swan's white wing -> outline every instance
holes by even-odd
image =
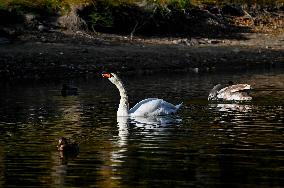
[[[137,109],[141,107],[141,105],[148,103],[148,102],[153,100],[157,100],[157,98],[147,98],[149,99],[145,99],[136,104],[136,105],[129,110],[129,113],[134,113]]]
[[[176,112],[179,108],[182,105],[178,105],[176,106],[161,99],[153,98],[149,98],[151,99],[146,99],[141,101],[128,111],[131,116],[152,116],[167,115],[176,113]]]

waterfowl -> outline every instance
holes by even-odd
[[[62,85],[61,94],[63,97],[75,95],[78,95],[78,88],[72,85],[68,84],[64,84]]]
[[[174,105],[161,99],[155,98],[150,98],[142,100],[129,110],[129,108],[128,97],[127,92],[122,82],[118,76],[114,73],[103,73],[102,76],[104,78],[108,78],[108,80],[112,82],[117,88],[119,90],[120,96],[120,101],[119,106],[117,112],[117,116],[146,117],[155,116],[159,116],[175,114],[180,108],[183,104]]]
[[[239,101],[247,101],[252,99],[248,92],[251,90],[251,86],[248,84],[233,84],[232,82],[228,82],[229,86],[223,86],[220,84],[215,85],[211,91],[210,92],[208,98],[208,100],[217,100],[234,101],[232,100]]]
[[[79,152],[79,145],[76,143],[72,143],[69,141],[64,137],[60,137],[58,140],[58,144],[57,145],[58,151],[65,152],[71,154],[73,153],[74,154]]]

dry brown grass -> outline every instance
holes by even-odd
[[[200,5],[207,4],[218,5],[222,5],[227,3],[240,4],[248,4],[267,5],[284,4],[284,0],[0,0],[0,7],[15,7],[36,8],[40,8],[44,7],[53,8],[59,8],[64,6],[69,5],[69,6],[78,4],[83,5],[85,4],[96,3],[96,1],[103,1],[106,3],[114,5],[128,4],[132,4],[143,1],[148,1],[146,2],[153,3],[162,5],[166,5],[174,3],[178,5],[182,8],[187,8],[183,6],[194,5]]]

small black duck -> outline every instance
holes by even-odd
[[[74,96],[78,95],[78,88],[72,85],[68,84],[63,84],[62,87],[61,91],[61,95],[64,97],[69,96]]]
[[[71,154],[79,153],[79,145],[76,143],[72,143],[64,137],[60,137],[58,140],[58,142],[57,147],[59,151],[64,152]]]

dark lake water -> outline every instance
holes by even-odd
[[[255,188],[270,187],[284,187],[284,115],[283,111],[284,103],[284,71],[265,71],[218,74],[201,74],[187,73],[166,75],[132,76],[121,76],[128,90],[130,107],[145,98],[154,97],[162,98],[176,105],[182,101],[184,105],[177,117],[144,119],[140,118],[129,120],[116,118],[116,112],[119,101],[119,95],[116,87],[107,80],[101,78],[79,79],[69,80],[79,88],[79,96],[62,97],[60,91],[63,82],[41,82],[1,83],[0,104],[0,187],[243,187]],[[255,98],[251,103],[237,104],[208,104],[207,99],[209,90],[217,83],[226,83],[229,79],[237,83],[249,83],[256,89],[251,95]],[[56,148],[58,138],[62,136],[66,137],[79,143],[80,151],[77,156],[63,156]]]

